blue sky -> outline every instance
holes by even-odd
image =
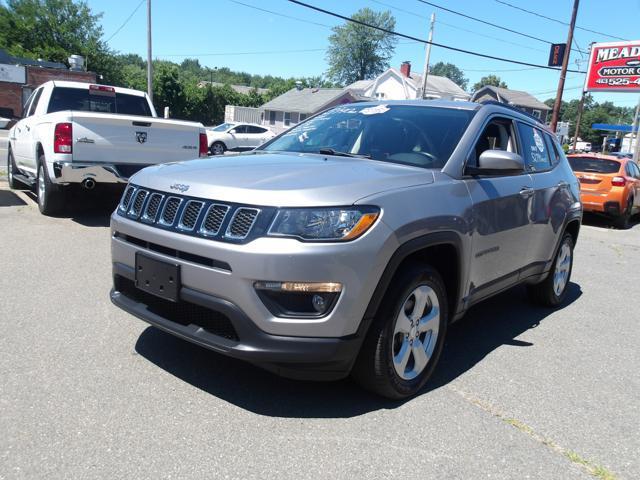
[[[314,76],[323,74],[327,69],[324,50],[327,46],[330,27],[341,24],[342,20],[281,0],[237,0],[243,3],[282,14],[278,15],[253,9],[230,0],[152,0],[153,38],[153,57],[180,62],[184,57],[198,58],[203,66],[224,67],[256,74],[270,74],[280,76]],[[379,10],[390,10],[396,18],[396,31],[426,39],[428,31],[428,18],[432,12],[436,12],[435,42],[497,56],[546,65],[549,48],[548,44],[493,28],[413,0],[304,0],[308,3],[348,16],[364,6]],[[510,88],[528,91],[542,100],[555,96],[559,73],[485,59],[434,47],[431,54],[431,63],[442,61],[454,63],[462,69],[472,84],[482,76],[493,73],[505,80]],[[567,27],[511,8],[494,0],[432,0],[437,4],[543,39],[557,43],[566,42]],[[113,36],[108,45],[119,51],[146,55],[146,4],[142,4],[124,27],[113,35],[139,4],[139,0],[88,0],[93,12],[103,12],[102,23],[106,39]],[[633,40],[640,39],[640,0],[631,0],[612,8],[615,2],[581,0],[577,22],[578,26]],[[509,3],[569,22],[573,0],[503,0]],[[411,60],[413,70],[423,71],[425,45],[399,39],[391,64],[396,67],[404,60]],[[599,93],[594,95],[597,101],[612,100],[618,105],[634,107],[639,98],[636,94]],[[585,75],[568,73],[563,99],[579,98]],[[616,41],[610,37],[595,34],[578,29],[575,35],[576,45],[585,50],[590,42]],[[587,62],[577,53],[572,51],[570,68],[584,70]],[[575,60],[582,61],[579,69]]]

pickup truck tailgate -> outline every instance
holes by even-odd
[[[73,162],[98,162],[118,164],[133,164],[146,165],[199,158],[199,124],[185,121],[116,114],[97,114],[93,112],[72,112],[73,128]]]

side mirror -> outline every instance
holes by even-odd
[[[472,176],[479,175],[492,175],[496,176],[503,175],[513,175],[522,174],[525,169],[524,160],[519,154],[501,150],[486,150],[479,157],[477,167],[466,166],[465,173]]]
[[[237,133],[236,129],[232,129],[230,130],[229,131],[230,134],[235,134]]]

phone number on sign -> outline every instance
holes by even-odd
[[[628,85],[635,84],[640,86],[640,78],[635,80],[631,80],[627,78],[600,78],[595,81],[596,84],[602,84],[612,86],[623,86]]]

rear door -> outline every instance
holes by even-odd
[[[18,167],[34,171],[37,159],[35,158],[36,152],[33,138],[34,128],[34,115],[43,91],[43,86],[33,92],[25,105],[25,109],[23,112],[23,119],[16,124],[14,145],[13,148],[14,158]]]
[[[247,126],[248,134],[247,134],[250,146],[255,147],[259,146],[266,141],[266,135],[267,129],[257,126],[250,125]]]
[[[634,199],[634,206],[640,209],[640,169],[636,163],[630,160],[627,164],[628,174],[633,185]]]
[[[471,285],[469,294],[472,302],[512,285],[519,279],[519,272],[528,262],[527,252],[529,247],[530,221],[529,214],[531,210],[534,191],[532,178],[527,172],[517,175],[475,177],[465,180],[473,202],[473,218],[474,228],[472,244],[473,265],[470,274]],[[469,156],[467,164],[476,167],[478,158],[483,151],[494,149],[518,152],[515,126],[512,119],[504,117],[493,117],[488,121]]]

